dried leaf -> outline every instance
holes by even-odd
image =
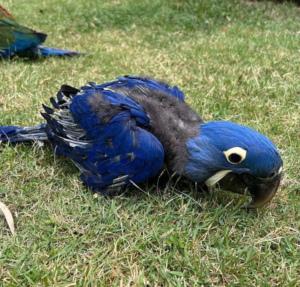
[[[14,235],[15,233],[13,217],[10,211],[5,204],[0,201],[0,208],[4,214],[5,217],[10,229],[12,234]]]

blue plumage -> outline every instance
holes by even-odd
[[[170,173],[186,177],[202,185],[212,186],[217,183],[223,188],[243,194],[247,189],[253,200],[250,207],[259,207],[270,201],[278,189],[282,167],[282,160],[273,143],[265,136],[249,128],[233,123],[224,121],[204,123],[200,116],[184,102],[184,94],[176,87],[172,87],[164,82],[141,77],[126,76],[99,86],[92,82],[80,90],[64,85],[57,95],[57,100],[51,98],[50,100],[54,109],[44,106],[45,113],[42,114],[48,123],[33,128],[11,127],[0,127],[0,140],[13,142],[36,139],[40,140],[49,139],[56,154],[69,156],[81,172],[81,178],[84,185],[103,194],[116,194],[132,183],[139,183],[159,174],[164,164]]]

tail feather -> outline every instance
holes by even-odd
[[[59,49],[50,47],[42,46],[38,45],[40,46],[37,46],[40,56],[44,57],[55,56],[65,56],[74,57],[87,54],[88,53],[68,50]]]
[[[48,139],[48,137],[45,131],[46,124],[41,124],[41,125],[30,127],[7,126],[0,126],[0,142],[5,142],[9,141],[13,143],[15,142],[19,142],[36,140],[43,141]]]

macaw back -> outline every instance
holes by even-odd
[[[95,190],[105,194],[114,194],[120,192],[120,187],[129,185],[133,182],[138,183],[154,176],[162,169],[164,163],[168,166],[171,172],[183,172],[185,162],[188,158],[187,154],[186,143],[189,137],[198,134],[197,128],[202,120],[184,101],[184,94],[176,87],[171,88],[164,82],[159,83],[146,78],[126,77],[98,86],[91,82],[91,87],[82,87],[81,91],[64,85],[56,100],[50,100],[58,112],[44,106],[46,113],[42,114],[47,121],[46,132],[53,146],[54,151],[58,154],[69,156],[82,173],[81,178],[84,184]],[[58,116],[58,120],[52,116]]]

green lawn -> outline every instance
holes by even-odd
[[[151,0],[137,1],[130,0],[104,1],[81,0],[71,1],[5,0],[1,2],[22,24],[48,34],[46,45],[91,52],[88,56],[72,59],[47,59],[43,61],[26,61],[18,59],[0,62],[0,125],[35,125],[43,122],[40,113],[42,103],[49,103],[48,98],[55,95],[62,83],[79,87],[89,81],[100,83],[125,74],[145,74],[164,79],[184,90],[187,100],[206,121],[221,119],[232,121],[249,126],[270,137],[281,152],[284,162],[284,172],[281,187],[271,204],[256,211],[250,212],[238,208],[250,199],[214,189],[209,195],[200,195],[192,190],[166,190],[162,196],[152,187],[141,191],[137,189],[112,199],[96,197],[82,187],[77,170],[68,159],[53,155],[49,143],[41,148],[36,144],[0,146],[0,200],[10,208],[15,219],[17,235],[13,238],[1,213],[0,218],[0,286],[300,286],[300,174],[300,127],[300,72],[300,11],[292,4],[277,4],[265,1],[257,2],[242,0]]]

